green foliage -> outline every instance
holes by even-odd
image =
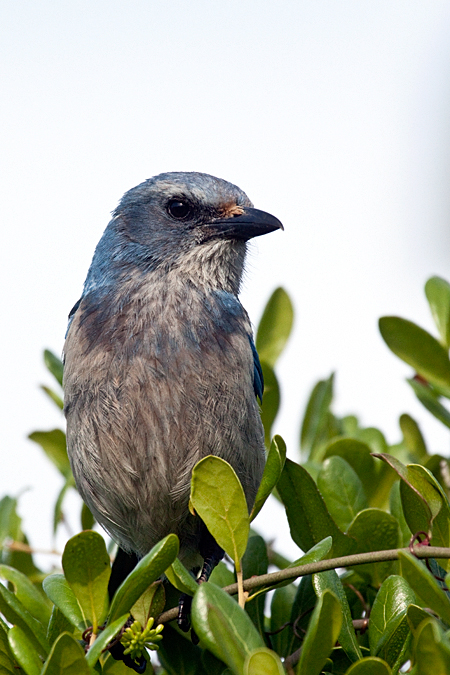
[[[109,601],[107,587],[111,571],[108,550],[87,507],[80,507],[81,532],[68,540],[62,558],[62,571],[47,575],[36,566],[19,518],[17,498],[5,496],[0,501],[0,665],[0,675],[92,675],[96,673],[123,675],[134,672],[109,654],[108,645],[120,640],[133,660],[145,653],[147,672],[159,675],[316,675],[396,675],[409,664],[413,675],[450,673],[450,517],[448,460],[428,449],[417,422],[405,413],[400,418],[401,441],[390,447],[380,429],[362,427],[355,416],[337,417],[333,411],[334,375],[315,384],[302,419],[299,449],[291,448],[288,460],[284,440],[271,432],[280,406],[280,387],[274,370],[291,332],[294,316],[291,302],[284,289],[277,289],[269,300],[259,326],[256,341],[267,387],[261,409],[268,455],[262,482],[250,515],[241,484],[231,466],[213,455],[197,463],[192,478],[191,506],[234,562],[234,571],[220,562],[208,582],[198,586],[191,574],[178,559],[178,538],[170,533],[143,558]],[[450,284],[435,276],[424,287],[439,334],[436,338],[415,324],[395,316],[380,319],[380,334],[393,352],[416,370],[408,381],[420,402],[449,429],[450,413],[445,403],[450,397]],[[273,495],[283,502],[293,541],[306,553],[293,562],[286,560],[249,526]],[[64,479],[54,507],[53,532],[64,522],[65,496],[75,488],[62,429],[30,433]],[[199,645],[170,625],[154,628],[176,604],[179,591],[193,595],[192,620]],[[46,350],[44,360],[57,388],[41,387],[55,406],[62,409],[62,362]],[[421,561],[405,548],[417,533],[431,545],[441,547],[439,560]],[[236,576],[252,585],[241,605],[221,588],[234,583]],[[158,643],[160,664],[151,666],[147,652]],[[381,560],[380,550],[395,550],[393,560]],[[271,564],[286,570],[266,576]],[[354,553],[366,556],[355,564]],[[267,592],[274,591],[269,606]]]

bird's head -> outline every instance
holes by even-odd
[[[161,174],[146,181],[128,191],[121,200],[97,248],[91,271],[98,283],[102,274],[106,278],[117,272],[133,267],[141,272],[178,270],[187,272],[195,278],[201,269],[203,275],[220,276],[220,272],[231,266],[240,281],[247,243],[249,239],[283,228],[281,222],[272,215],[254,208],[245,193],[233,184],[206,174],[193,172],[175,172]]]

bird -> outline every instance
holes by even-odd
[[[78,491],[94,516],[130,560],[131,566],[169,533],[177,533],[180,543],[179,559],[192,570],[202,565],[205,579],[224,554],[198,516],[191,515],[188,507],[192,468],[203,457],[214,454],[230,463],[242,483],[249,510],[253,504],[265,464],[264,434],[259,407],[263,394],[263,375],[255,345],[250,320],[239,299],[249,239],[284,228],[279,219],[256,208],[242,190],[227,181],[199,172],[169,172],[152,177],[124,193],[96,248],[80,298],[70,313],[64,348],[64,411],[67,423],[67,450]]]

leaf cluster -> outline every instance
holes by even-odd
[[[94,673],[124,674],[134,672],[122,661],[115,661],[108,650],[134,618],[134,626],[151,626],[153,618],[166,624],[159,644],[159,661],[152,665],[145,651],[147,671],[165,675],[321,675],[389,675],[407,671],[417,675],[450,673],[450,537],[449,468],[447,458],[430,453],[417,423],[407,413],[400,417],[401,442],[389,446],[381,430],[362,427],[355,416],[337,417],[332,409],[334,376],[318,382],[312,391],[302,420],[299,445],[287,460],[284,440],[271,432],[280,406],[280,387],[274,369],[292,330],[294,309],[284,289],[277,289],[268,301],[255,338],[266,383],[262,412],[268,454],[263,479],[250,515],[238,477],[227,463],[212,455],[201,460],[193,470],[190,507],[226,551],[233,565],[220,563],[208,582],[199,586],[177,558],[178,539],[170,534],[142,559],[109,602],[110,555],[89,511],[81,509],[81,532],[67,542],[63,555],[61,573],[46,574],[36,567],[17,510],[17,499],[7,496],[0,501],[1,560],[0,569],[0,674],[52,675]],[[380,331],[389,348],[415,370],[409,382],[422,405],[449,428],[450,416],[444,401],[450,397],[450,284],[436,276],[427,282],[426,293],[439,335],[437,339],[412,322],[395,316],[380,319]],[[292,538],[299,548],[299,559],[289,562],[253,529],[252,523],[269,499],[276,497],[284,506]],[[31,433],[62,476],[64,482],[55,504],[53,530],[64,520],[64,497],[74,486],[62,429]],[[173,624],[179,591],[193,595],[192,622],[200,644],[195,644]],[[62,363],[48,351],[44,361],[60,387],[62,380]],[[441,558],[423,560],[427,544],[439,548]],[[61,391],[42,387],[53,402],[62,408]]]

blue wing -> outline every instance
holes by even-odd
[[[254,363],[254,379],[253,383],[255,395],[259,400],[262,404],[262,400],[264,388],[264,380],[261,365],[257,351],[251,336],[249,336],[249,340],[252,351]]]

